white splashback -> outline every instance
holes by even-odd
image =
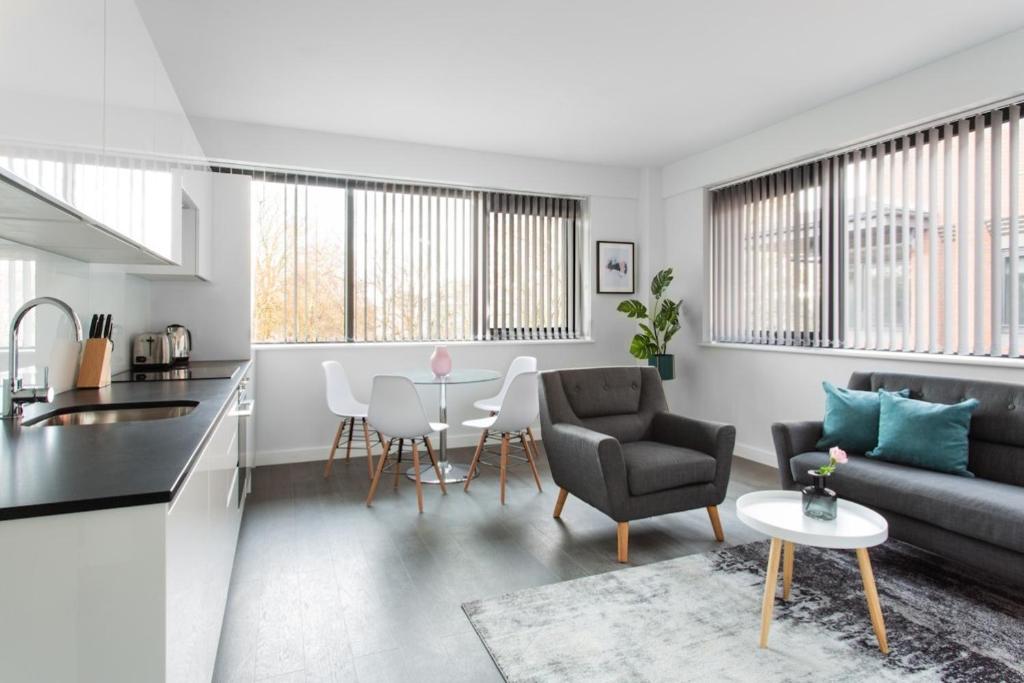
[[[26,300],[40,296],[52,296],[66,301],[80,317],[85,336],[93,313],[111,313],[114,321],[113,336],[115,347],[112,359],[112,372],[127,369],[129,362],[128,346],[132,335],[146,330],[149,325],[149,282],[137,277],[115,272],[101,272],[88,264],[0,239],[0,377],[8,374],[8,332],[12,315]],[[41,306],[23,322],[19,339],[21,375],[27,382],[42,381],[42,367],[50,367],[50,383],[58,393],[73,388],[80,346],[74,342],[73,327],[64,314],[52,306]]]

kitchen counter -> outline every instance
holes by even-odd
[[[0,520],[6,520],[166,502],[172,500],[202,449],[251,362],[234,361],[238,368],[230,379],[211,379],[117,383],[101,389],[73,390],[57,395],[53,403],[26,405],[23,423],[65,407],[182,400],[199,402],[188,415],[168,419],[72,426],[24,426],[9,420],[0,420]]]

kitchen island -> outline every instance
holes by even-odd
[[[0,680],[169,681],[211,680],[244,499],[244,473],[239,466],[239,423],[236,393],[249,371],[249,361],[239,361],[230,378],[114,384],[99,390],[74,390],[58,395],[52,403],[27,406],[21,424],[5,420],[0,426],[0,591]],[[43,425],[49,416],[67,411],[156,404],[188,407],[177,417],[97,424]]]

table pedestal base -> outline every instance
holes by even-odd
[[[444,480],[446,484],[455,483],[460,483],[466,481],[468,477],[468,468],[451,464],[452,463],[443,461],[439,463],[439,468],[444,476]],[[438,478],[432,466],[428,465],[425,467],[421,467],[421,482],[425,484],[439,484]],[[406,476],[411,480],[415,480],[415,468],[409,468],[406,472]],[[479,471],[474,476],[479,476]]]

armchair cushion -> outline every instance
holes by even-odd
[[[622,457],[625,464],[630,495],[638,496],[688,485],[712,482],[715,477],[717,462],[715,458],[695,450],[649,441],[638,441],[621,444]]]

